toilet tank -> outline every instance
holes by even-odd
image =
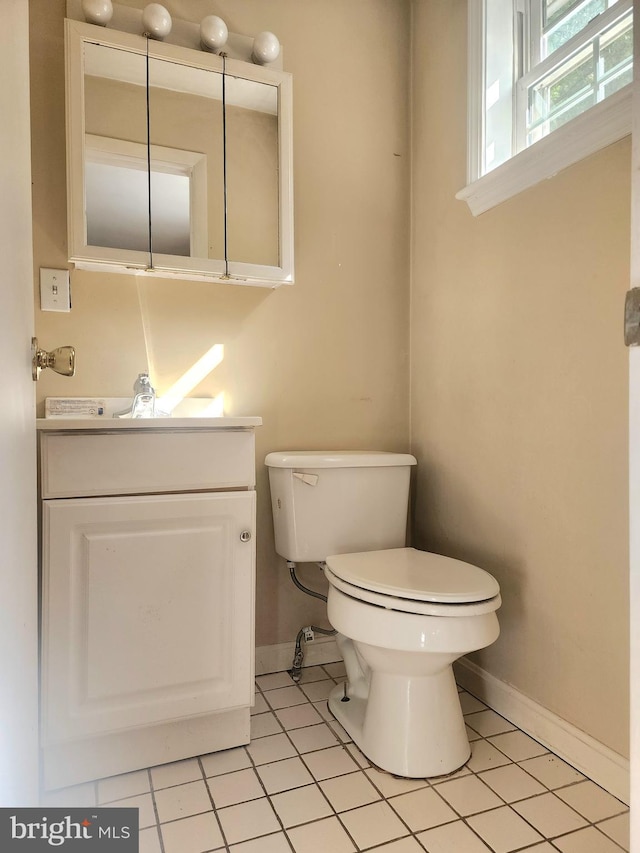
[[[276,552],[286,559],[295,562],[322,562],[330,555],[400,547],[405,546],[411,465],[417,464],[412,455],[381,452],[353,452],[293,451],[269,453],[265,461],[269,472]]]

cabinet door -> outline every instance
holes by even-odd
[[[250,705],[252,699],[254,632],[254,540],[242,541],[241,532],[255,530],[255,492],[225,493],[43,501],[43,737],[46,744]]]

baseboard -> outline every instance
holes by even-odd
[[[257,647],[255,655],[255,671],[257,675],[283,671],[291,669],[295,648],[295,642]],[[342,660],[335,641],[334,637],[322,637],[304,645],[304,666],[310,666],[330,663]]]
[[[472,662],[463,658],[454,665],[456,680],[460,685],[519,728],[541,743],[617,798],[629,805],[629,789],[630,769],[629,760],[620,755],[526,696],[511,686],[493,676]]]

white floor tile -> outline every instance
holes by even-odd
[[[414,833],[455,820],[459,817],[442,798],[432,788],[425,788],[398,796],[390,799],[389,803]]]
[[[261,780],[268,794],[274,794],[313,783],[313,778],[299,757],[294,757],[270,764],[262,765],[257,769]]]
[[[149,792],[150,788],[149,774],[147,770],[142,770],[134,772],[98,780],[98,803],[104,803],[114,800]]]
[[[158,828],[154,826],[144,829],[139,832],[139,849],[138,853],[162,853],[158,833]]]
[[[297,728],[317,724],[322,722],[322,718],[313,705],[306,703],[303,705],[280,709],[275,713],[278,719],[286,731],[290,731]]]
[[[465,724],[465,728],[468,739],[470,743],[476,740],[480,740],[482,736],[478,733]]]
[[[141,830],[156,824],[156,817],[153,805],[152,795],[149,793],[107,803],[104,807],[110,807],[137,808],[139,811],[139,829]]]
[[[333,810],[316,784],[312,784],[303,787],[277,794],[271,797],[272,804],[284,827],[288,828],[333,815]]]
[[[483,736],[486,737],[508,731],[512,731],[515,727],[508,721],[490,709],[475,713],[467,714],[465,717],[466,724]]]
[[[307,702],[307,698],[300,688],[292,685],[268,691],[264,694],[267,701],[271,708],[275,710],[303,704]]]
[[[222,809],[217,812],[228,844],[230,845],[280,831],[281,827],[271,805],[266,798],[262,798]]]
[[[287,832],[296,853],[318,853],[322,851],[328,853],[353,853],[356,849],[336,817],[332,817],[310,824],[290,829]]]
[[[629,812],[624,814],[598,823],[597,827],[625,850],[629,851],[629,837],[630,833],[629,820]]]
[[[553,793],[548,793],[513,804],[514,809],[540,832],[544,838],[553,838],[559,835],[576,830],[586,825],[586,820],[568,806]]]
[[[268,704],[261,693],[256,693],[254,704],[251,709],[250,713],[253,717],[253,715],[260,714],[269,711],[270,709]]]
[[[160,823],[166,822],[212,810],[212,806],[207,787],[204,781],[195,781],[181,785],[163,789],[156,791],[154,795]]]
[[[509,758],[507,757],[486,740],[478,740],[471,744],[472,755],[466,766],[475,772],[480,772],[494,767],[503,766],[511,763]]]
[[[329,679],[329,675],[325,671],[323,667],[319,666],[311,666],[307,667],[303,667],[299,683],[302,685],[317,681]]]
[[[582,781],[585,777],[568,764],[556,756],[549,754],[519,762],[521,767],[540,781],[548,788],[555,789],[575,782]]]
[[[202,773],[198,762],[196,758],[169,763],[151,768],[151,777],[154,790],[183,784],[188,782],[197,781],[202,779]]]
[[[486,844],[465,824],[460,820],[434,828],[421,833],[417,836],[419,840],[430,853],[491,853]]]
[[[544,793],[546,789],[536,780],[515,764],[510,764],[505,766],[482,772],[479,777],[487,784],[502,798],[509,803]]]
[[[418,843],[414,837],[407,837],[396,841],[392,841],[375,848],[375,853],[424,853],[424,848]],[[456,851],[456,853],[461,853],[461,851]]]
[[[279,734],[258,739],[248,745],[247,750],[252,759],[256,765],[266,764],[275,761],[296,756],[296,751],[291,742],[285,734]]]
[[[409,834],[408,830],[386,801],[379,801],[341,814],[340,819],[355,842],[360,849],[365,849],[374,845],[400,838]]]
[[[426,779],[410,779],[397,777],[373,767],[365,771],[368,778],[382,794],[385,797],[391,797],[400,794],[427,787],[428,784]]]
[[[262,737],[278,733],[282,733],[282,727],[274,714],[270,712],[251,716],[250,719],[250,734],[252,740]]]
[[[326,700],[335,686],[335,682],[328,680],[324,681],[318,681],[302,685],[302,689],[309,701],[313,702]]]
[[[342,678],[346,675],[346,671],[345,666],[343,661],[333,663],[329,664],[324,664],[323,667],[328,674],[333,678],[338,679]]]
[[[213,811],[163,824],[161,830],[165,853],[201,853],[223,847],[225,844]]]
[[[288,672],[279,672],[257,676],[256,681],[257,686],[263,691],[269,691],[274,689],[292,686],[293,682]]]
[[[326,695],[343,675],[343,663],[305,668],[299,688],[286,672],[259,676],[249,745],[131,773],[51,793],[52,805],[108,805],[140,808],[140,853],[223,853],[292,853],[353,853],[356,849],[382,853],[561,853],[612,853],[629,848],[628,808],[465,691],[459,691],[465,719],[479,730],[466,727],[473,748],[470,760],[461,770],[440,779],[402,779],[374,768],[327,709]]]
[[[481,779],[474,775],[469,775],[459,779],[442,783],[436,786],[437,793],[446,800],[459,815],[466,816],[503,805],[503,801]]]
[[[259,798],[264,796],[264,791],[255,770],[250,768],[219,776],[210,778],[206,781],[210,791],[216,808],[220,808]]]
[[[509,757],[513,761],[521,761],[530,758],[542,755],[548,752],[546,748],[532,738],[520,731],[512,731],[493,736],[488,738],[489,742]]]
[[[313,703],[314,707],[321,718],[327,721],[334,721],[334,717],[328,709],[326,700],[321,701]]]
[[[620,847],[612,841],[605,835],[593,827],[589,827],[554,840],[555,846],[563,853],[620,853]]]
[[[240,747],[209,754],[201,757],[201,760],[206,777],[215,776],[245,768],[251,766],[251,762],[244,747]]]
[[[627,806],[591,781],[587,780],[556,791],[556,795],[591,822],[596,822],[626,811]]]
[[[358,749],[353,742],[345,743],[345,747],[349,753],[359,766],[364,769],[369,768],[371,764],[368,758]]]
[[[334,732],[339,740],[343,743],[347,743],[352,741],[351,737],[346,731],[341,724],[334,719],[329,719],[328,724]]]
[[[324,780],[319,783],[322,790],[335,810],[339,812],[365,805],[381,799],[381,795],[371,783],[365,774],[361,771]]]
[[[470,817],[466,820],[471,827],[490,847],[496,853],[507,853],[543,840],[539,833],[530,826],[508,805],[495,810]]]
[[[346,750],[342,746],[338,746],[316,752],[310,753],[304,756],[305,762],[315,779],[319,781],[358,770],[358,766]]]
[[[299,753],[305,753],[328,747],[337,745],[339,742],[332,730],[324,722],[313,726],[296,729],[289,732],[289,736]]]
[[[459,694],[460,703],[463,714],[467,714],[485,710],[487,710],[487,705],[472,695],[465,691],[461,691]]]
[[[281,832],[273,835],[264,836],[258,839],[243,842],[239,844],[233,845],[229,848],[232,853],[291,853],[291,849],[284,833]]]

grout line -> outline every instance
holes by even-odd
[[[161,830],[161,826],[155,796],[151,771],[151,768],[147,768],[147,772],[149,787],[149,791],[151,796],[152,804],[156,820],[156,829],[161,853],[165,853],[164,841]]]
[[[213,813],[222,837],[225,848],[225,851],[229,849],[226,836],[218,812],[218,810],[215,805],[211,791],[207,782],[207,778],[205,773],[203,764],[200,755],[197,759],[203,779],[208,797],[211,803]],[[220,848],[211,848],[215,850]]]

